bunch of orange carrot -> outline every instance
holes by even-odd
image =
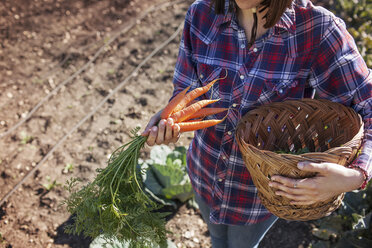
[[[212,81],[206,85],[202,87],[197,88],[189,92],[190,86],[186,88],[175,96],[167,105],[163,110],[161,114],[162,119],[172,118],[174,122],[180,126],[180,132],[194,131],[200,129],[210,127],[218,124],[225,120],[226,116],[222,119],[202,120],[207,116],[223,112],[228,110],[228,108],[204,108],[208,105],[219,101],[219,99],[213,100],[202,100],[194,102],[195,99],[204,94],[208,92],[213,85],[219,80],[226,78],[227,74],[222,78],[218,78]]]
[[[139,127],[132,131],[133,135],[132,139],[112,153],[106,168],[97,170],[99,172],[94,181],[76,191],[76,186],[80,179],[72,178],[67,186],[71,196],[64,202],[68,210],[74,217],[74,223],[66,227],[65,232],[73,234],[83,234],[93,239],[102,234],[107,240],[116,239],[129,242],[129,247],[138,247],[145,248],[166,243],[165,215],[156,211],[160,206],[149,198],[142,188],[142,182],[139,177],[138,160],[140,152],[147,140],[147,136],[138,135]],[[180,132],[192,131],[212,126],[222,122],[227,115],[223,119],[203,120],[205,116],[219,113],[228,110],[227,108],[204,108],[208,105],[219,100],[203,100],[192,102],[198,97],[209,91],[213,84],[223,78],[218,78],[205,86],[197,88],[189,92],[190,87],[188,87],[174,97],[163,110],[161,114],[162,119],[172,118],[181,127]]]

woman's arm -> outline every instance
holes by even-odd
[[[170,100],[181,91],[187,87],[194,82],[197,78],[196,74],[195,65],[192,58],[192,52],[191,37],[190,26],[192,19],[192,7],[190,7],[186,15],[184,27],[180,45],[179,49],[179,53],[175,67],[173,82],[174,88],[173,95]],[[174,143],[178,141],[180,134],[180,129],[179,125],[175,124],[171,118],[169,118],[166,120],[160,117],[162,110],[161,110],[152,117],[146,127],[142,135],[148,135],[147,144],[151,146],[157,144],[165,144]]]
[[[348,168],[332,163],[320,163],[302,162],[298,164],[298,168],[302,170],[317,173],[316,177],[304,179],[293,179],[280,176],[277,175],[272,177],[272,181],[268,185],[278,189],[275,194],[284,196],[292,200],[291,204],[304,205],[314,204],[315,202],[324,201],[332,197],[340,194],[344,192],[347,192],[358,189],[363,183],[365,179],[363,173],[359,170]]]
[[[337,18],[331,18],[330,23],[324,34],[318,50],[312,69],[312,74],[310,79],[310,83],[316,90],[320,97],[335,101],[351,107],[362,116],[364,123],[364,138],[362,143],[360,155],[353,161],[350,167],[357,168],[363,170],[367,177],[366,182],[372,177],[372,73],[364,61],[358,50],[354,40],[346,29],[344,22]]]
[[[320,98],[324,98],[350,106],[362,116],[364,123],[364,137],[361,148],[361,153],[352,163],[348,168],[336,164],[328,163],[309,163],[305,162],[298,165],[301,170],[317,172],[317,176],[313,178],[298,180],[277,176],[272,176],[271,186],[278,189],[277,193],[292,199],[295,204],[309,204],[326,199],[339,194],[360,188],[360,186],[365,185],[372,175],[372,75],[358,51],[353,39],[346,29],[344,24],[340,19],[331,17],[329,24],[326,27],[311,70],[310,84],[317,92]]]

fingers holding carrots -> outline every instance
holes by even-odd
[[[159,145],[163,144],[167,145],[170,143],[174,143],[178,141],[180,132],[180,128],[178,124],[174,124],[172,119],[168,118],[167,120],[165,119],[160,120],[158,126],[153,126],[150,130],[148,135],[147,144],[147,145],[152,146],[156,144]]]
[[[213,126],[218,124],[225,120],[227,116],[227,114],[223,119],[203,120],[204,117],[222,112],[230,109],[227,108],[203,108],[208,105],[216,102],[220,99],[212,100],[202,100],[194,102],[196,98],[207,92],[218,80],[225,79],[227,76],[227,70],[225,77],[216,79],[209,83],[205,86],[197,88],[189,92],[190,86],[186,88],[175,96],[167,105],[164,109],[160,111],[151,118],[149,123],[142,134],[144,136],[148,136],[146,143],[151,146],[157,144],[157,145],[164,144],[174,143],[178,141],[180,133],[184,132],[193,131]]]
[[[145,129],[141,135],[144,136],[148,136],[151,130],[151,128],[152,128],[158,124],[161,119],[161,114],[163,110],[161,110],[155,114],[150,120]]]
[[[176,142],[177,141],[179,136],[179,128],[175,126],[174,125],[174,121],[170,118],[168,118],[166,122],[165,136],[164,134],[165,139],[163,140],[168,141],[165,143],[173,143],[176,137],[177,138]]]

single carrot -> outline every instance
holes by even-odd
[[[177,123],[180,127],[180,131],[181,133],[191,131],[195,131],[201,129],[202,129],[216,125],[222,122],[226,119],[227,115],[222,119],[218,120],[219,119],[206,120],[202,121],[188,122]]]
[[[170,118],[172,118],[176,124],[183,121],[187,119],[196,112],[203,108],[204,107],[212,103],[214,103],[220,100],[221,99],[218,99],[214,100],[202,100],[195,103],[179,111],[172,114],[171,114]]]
[[[192,101],[188,103],[185,107],[187,107],[199,101],[195,100],[192,100]]]
[[[182,100],[191,86],[189,86],[175,96],[167,105],[163,110],[161,114],[161,118],[163,119],[167,119],[174,111],[174,109]]]
[[[220,113],[228,110],[228,108],[203,108],[196,112],[187,119],[187,120],[199,118],[203,118],[207,116]]]
[[[189,119],[182,122],[182,123],[189,122],[194,122],[201,121],[205,118],[199,118],[195,119]]]
[[[210,88],[218,81],[227,77],[227,69],[226,71],[226,75],[222,78],[218,78],[209,83],[205,86],[199,87],[186,94],[185,96],[178,104],[174,109],[174,112],[177,112],[181,110],[190,102],[209,91]]]

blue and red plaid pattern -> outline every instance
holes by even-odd
[[[174,95],[191,84],[196,87],[206,84],[212,80],[224,76],[227,70],[227,78],[216,83],[211,91],[203,97],[207,98],[222,99],[213,107],[233,107],[225,121],[213,127],[197,131],[189,147],[187,159],[188,172],[194,189],[211,207],[210,221],[214,223],[241,225],[263,221],[271,215],[261,203],[251,177],[244,164],[234,136],[234,132],[239,119],[252,108],[263,104],[290,99],[300,99],[304,97],[305,89],[309,86],[315,89],[320,98],[325,98],[354,108],[363,117],[365,124],[365,139],[361,155],[353,164],[365,170],[370,180],[372,173],[371,157],[372,151],[372,75],[359,53],[353,40],[342,21],[324,8],[313,6],[310,1],[294,1],[291,7],[287,9],[279,22],[262,37],[258,38],[252,47],[248,47],[248,41],[242,28],[238,26],[235,13],[228,12],[228,0],[226,2],[224,15],[216,15],[211,7],[209,0],[197,0],[190,7],[186,16],[184,29],[174,76]],[[223,118],[225,113],[221,113],[209,118]]]

